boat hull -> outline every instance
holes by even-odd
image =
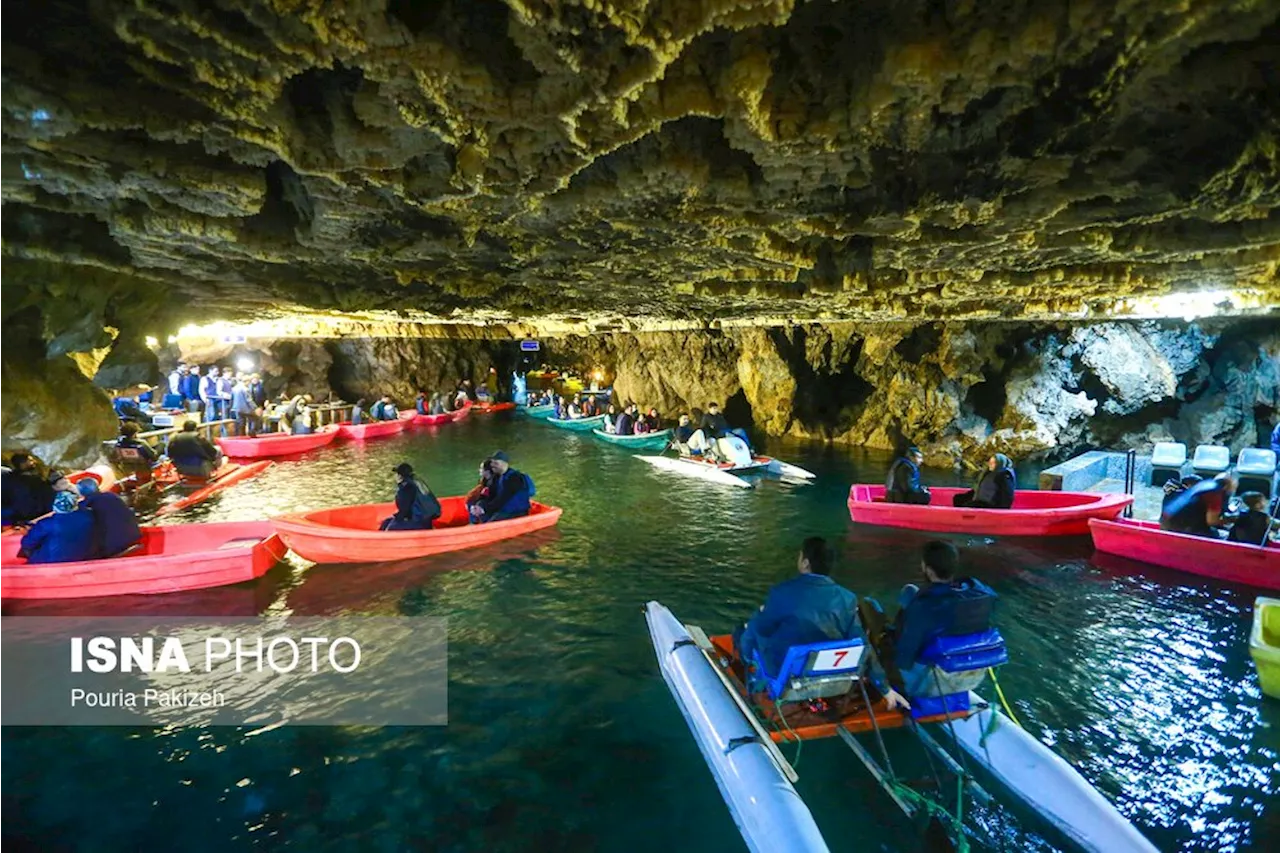
[[[217,438],[217,442],[227,456],[237,458],[258,458],[283,456],[319,448],[331,443],[338,436],[338,430],[328,428],[309,434],[296,435],[286,434],[275,434],[252,437],[241,437]]]
[[[599,439],[608,443],[635,449],[662,449],[670,442],[671,430],[667,429],[657,432],[626,436],[620,436],[597,429],[593,429],[592,434]]]
[[[635,457],[657,468],[704,481],[741,488],[754,488],[752,483],[735,475],[730,471],[759,471],[764,469],[758,466],[747,469],[732,469],[728,466],[719,466],[709,463],[696,462],[689,459],[658,456],[635,455]]]
[[[531,417],[538,418],[542,418],[549,417],[555,410],[555,405],[543,405],[541,406],[528,406],[520,407],[519,411]]]
[[[143,527],[142,551],[130,555],[100,560],[30,566],[16,557],[21,537],[3,537],[3,583],[0,587],[0,597],[7,599],[65,599],[140,594],[159,594],[207,588],[245,582],[259,578],[283,558],[286,548],[267,521]]]
[[[943,487],[931,488],[932,504],[927,506],[884,502],[885,487],[879,485],[856,484],[851,487],[847,504],[853,522],[918,530],[1000,536],[1046,536],[1087,535],[1089,519],[1113,519],[1132,502],[1132,496],[1125,495],[1025,490],[1016,493],[1014,505],[1008,509],[992,509],[957,507],[951,505],[953,497],[967,490]]]
[[[408,423],[412,422],[415,418],[411,417],[388,421],[378,421],[357,425],[343,423],[338,426],[338,437],[349,440],[360,441],[397,434],[403,431]]]
[[[829,850],[808,808],[759,739],[756,731],[715,672],[709,660],[694,643],[688,631],[667,608],[654,600],[646,605],[646,616],[651,640],[663,678],[682,713],[731,814],[750,850],[762,853],[791,850],[800,853],[824,853]]]
[[[1273,544],[1263,547],[1161,530],[1158,523],[1119,519],[1112,521],[1091,520],[1089,530],[1096,550],[1133,560],[1228,582],[1239,583],[1280,591],[1280,548]]]
[[[1000,782],[1003,787],[1083,849],[1092,853],[1157,853],[1156,848],[1070,765],[1050,749],[994,708],[984,708],[971,716],[937,727],[944,735],[952,735],[967,755]]]
[[[476,547],[519,536],[555,525],[561,516],[562,509],[534,502],[529,516],[484,524],[468,524],[464,497],[447,497],[440,500],[443,512],[436,528],[418,531],[382,531],[378,529],[381,521],[396,512],[394,504],[369,504],[292,514],[273,519],[272,524],[288,546],[301,557],[316,563],[369,563],[412,559]]]
[[[275,464],[267,459],[247,464],[227,463],[233,469],[176,501],[164,505],[157,511],[156,515],[164,515],[191,507],[202,502],[218,492],[256,476]]]
[[[1259,597],[1255,601],[1253,621],[1250,644],[1250,652],[1258,673],[1260,686],[1264,694],[1275,699],[1280,699],[1280,599]]]
[[[478,414],[491,414],[515,409],[517,405],[513,402],[501,402],[488,404],[480,403],[474,404],[474,408]]]
[[[599,415],[594,417],[574,419],[559,419],[550,417],[542,419],[547,423],[558,428],[573,431],[588,431],[597,429],[603,426],[605,415]]]

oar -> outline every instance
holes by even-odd
[[[1269,543],[1272,528],[1275,526],[1277,519],[1277,511],[1280,510],[1280,500],[1273,496],[1273,500],[1269,517],[1269,521],[1267,529],[1259,545],[1260,548],[1266,548]]]

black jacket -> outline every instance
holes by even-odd
[[[425,483],[413,478],[400,483],[397,489],[395,500],[396,508],[395,519],[403,521],[414,519],[424,519],[434,520],[442,515],[442,508],[438,500]]]
[[[900,457],[895,460],[890,469],[886,484],[886,497],[891,502],[906,502],[907,497],[911,495],[929,495],[928,490],[921,486],[919,468],[910,460],[904,457]]]
[[[193,464],[198,465],[206,461],[211,462],[216,461],[218,457],[218,451],[211,442],[201,436],[191,433],[183,433],[173,437],[169,442],[167,454],[175,464]]]
[[[1267,513],[1255,510],[1250,510],[1233,523],[1228,537],[1229,541],[1257,545],[1263,544],[1271,524],[1271,518]]]
[[[707,438],[721,438],[728,434],[730,428],[727,421],[723,413],[712,414],[710,413],[704,413],[700,423],[700,428]]]

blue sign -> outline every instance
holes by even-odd
[[[520,345],[522,351],[529,352],[535,352],[540,350],[540,343],[536,340],[522,340]]]

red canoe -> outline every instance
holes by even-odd
[[[411,412],[411,417],[387,421],[376,421],[359,425],[354,425],[350,423],[342,423],[338,425],[338,433],[342,438],[360,441],[400,433],[413,420]]]
[[[306,559],[319,563],[363,563],[405,560],[480,546],[554,526],[561,517],[562,509],[532,502],[529,516],[484,524],[469,524],[464,497],[447,497],[440,500],[443,511],[435,529],[416,531],[380,531],[379,524],[396,511],[393,503],[360,505],[286,515],[275,519],[271,522],[289,548]]]
[[[296,435],[280,433],[265,434],[254,437],[227,437],[215,439],[228,457],[246,458],[256,458],[287,455],[306,451],[326,445],[333,441],[338,434],[338,429],[327,427],[313,433]]]
[[[472,407],[480,414],[490,414],[514,409],[517,405],[513,402],[503,402],[499,403],[477,403]]]
[[[21,537],[7,536],[0,539],[2,563],[0,597],[7,599],[79,598],[134,594],[159,594],[234,584],[259,578],[283,558],[286,548],[267,521],[257,521],[144,527],[141,548],[125,556],[106,559],[30,566],[17,556]]]
[[[473,404],[469,402],[462,408],[449,413],[448,416],[451,421],[458,421],[464,419],[471,411]]]
[[[164,505],[156,512],[157,516],[172,513],[196,505],[222,490],[256,476],[275,464],[268,459],[243,465],[238,463],[227,462],[212,481],[202,487],[175,501]]]
[[[885,486],[856,484],[851,487],[848,499],[849,516],[856,522],[926,531],[955,532],[984,535],[1027,536],[1084,535],[1088,533],[1088,523],[1091,518],[1108,519],[1117,517],[1133,499],[1130,495],[1029,490],[1016,492],[1013,506],[1007,509],[958,508],[951,505],[953,497],[968,490],[957,488],[931,487],[932,504],[927,506],[884,502]]]
[[[1089,531],[1097,551],[1159,566],[1221,580],[1275,590],[1280,588],[1280,548],[1274,544],[1264,547],[1161,530],[1156,522],[1119,519],[1113,521],[1093,520],[1089,522]]]
[[[413,421],[415,425],[436,426],[451,422],[453,419],[450,412],[436,415],[425,415],[419,414],[415,415]]]

